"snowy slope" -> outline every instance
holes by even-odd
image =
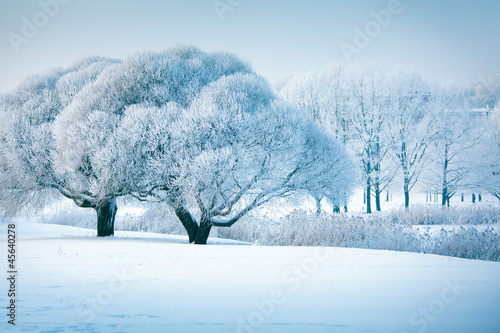
[[[337,332],[500,332],[500,263],[468,260],[421,254],[353,249],[301,247],[268,247],[228,244],[198,246],[186,244],[184,239],[151,234],[130,232],[113,238],[94,238],[94,231],[54,225],[17,224],[19,263],[16,331],[35,332]],[[6,248],[6,227],[3,223],[0,247]],[[3,282],[0,303],[7,304],[7,298]],[[12,328],[3,318],[0,329]],[[0,263],[3,268],[7,266],[5,254]]]

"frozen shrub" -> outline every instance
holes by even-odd
[[[410,211],[395,210],[391,214],[391,216],[402,223],[414,225],[474,225],[495,224],[500,223],[500,207],[483,205],[464,207],[442,207],[430,206],[414,205]]]

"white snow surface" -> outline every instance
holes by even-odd
[[[500,332],[500,263],[412,253],[342,248],[252,246],[243,243],[213,239],[207,247],[188,244],[185,237],[135,232],[117,232],[115,237],[97,238],[93,230],[56,225],[29,223],[17,223],[16,327],[7,324],[5,307],[8,303],[7,282],[4,278],[0,300],[4,312],[0,330],[29,332],[293,332]],[[0,246],[7,252],[7,225],[1,223]],[[6,254],[1,256],[1,266],[7,271]]]

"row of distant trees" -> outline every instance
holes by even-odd
[[[279,87],[279,95],[307,111],[321,127],[341,141],[357,160],[365,189],[366,212],[372,212],[372,198],[374,198],[376,211],[381,211],[381,193],[397,178],[402,185],[405,199],[404,204],[407,210],[410,204],[410,194],[417,184],[424,188],[439,191],[442,196],[442,205],[449,205],[450,199],[461,187],[490,192],[500,200],[500,76],[477,82],[472,88],[466,89],[450,83],[437,83],[427,81],[417,72],[400,69],[393,72],[384,71],[374,66],[364,65],[333,65],[326,70],[296,75]],[[482,112],[476,112],[478,108],[482,108]]]
[[[0,202],[3,212],[13,214],[21,209],[34,207],[34,203],[44,203],[57,194],[73,200],[77,206],[96,210],[98,236],[113,235],[117,197],[132,196],[139,200],[167,202],[185,228],[191,242],[205,244],[212,227],[229,227],[251,210],[273,200],[306,193],[318,198],[329,197],[335,206],[345,203],[352,189],[354,176],[354,164],[341,143],[321,129],[305,111],[279,98],[264,79],[254,73],[250,66],[233,55],[224,53],[206,53],[196,48],[180,46],[156,53],[150,52],[137,54],[122,60],[95,57],[83,60],[67,68],[58,68],[27,78],[13,92],[0,96]]]

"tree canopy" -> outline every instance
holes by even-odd
[[[320,129],[304,111],[278,98],[266,81],[255,73],[247,63],[228,53],[207,53],[193,47],[178,46],[159,52],[138,53],[121,61],[99,58],[86,59],[69,68],[52,70],[43,75],[27,79],[12,93],[1,98],[1,118],[14,114],[1,128],[3,190],[11,197],[14,192],[26,195],[54,188],[81,207],[96,209],[98,236],[113,235],[117,197],[128,195],[144,200],[165,200],[172,206],[193,242],[205,243],[212,226],[229,227],[250,210],[278,197],[288,196],[302,191],[340,198],[350,194],[353,177],[351,161],[343,146]],[[193,209],[200,212],[199,222],[194,218]]]

